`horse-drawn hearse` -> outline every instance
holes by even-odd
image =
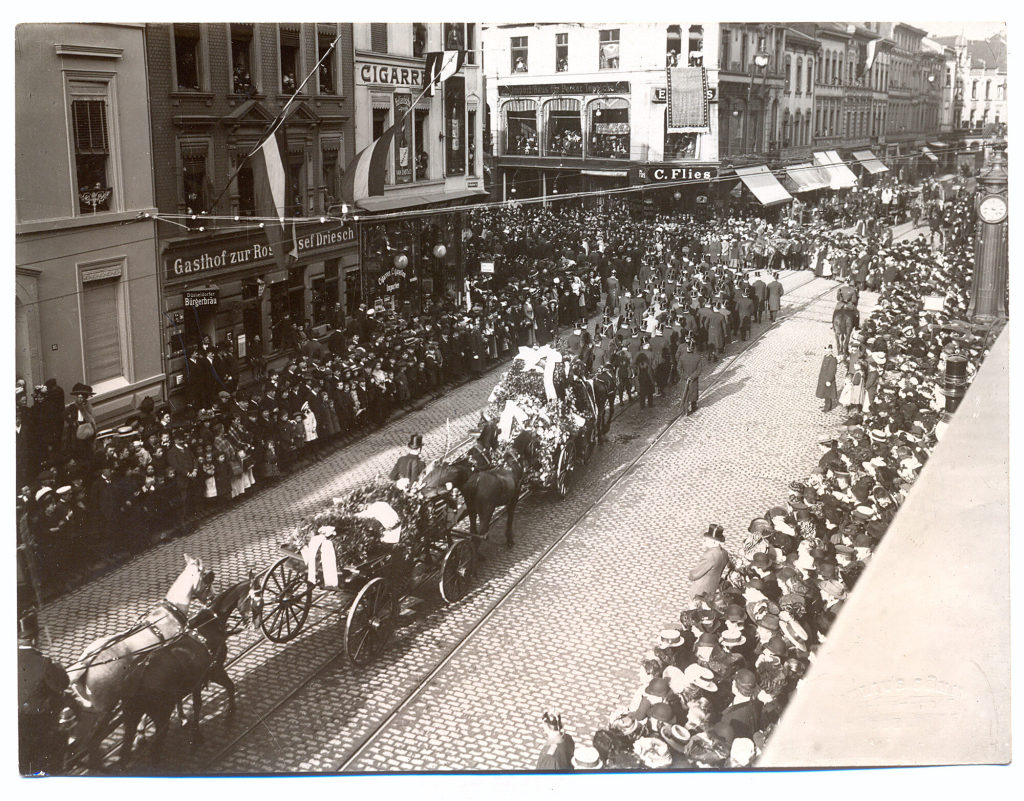
[[[314,604],[314,590],[326,591],[321,596],[344,616],[343,647],[351,663],[362,665],[381,653],[400,618],[410,614],[436,590],[445,603],[455,603],[465,595],[476,565],[476,545],[468,534],[453,531],[457,511],[449,490],[421,485],[401,488],[381,477],[359,487],[301,523],[288,540],[280,545],[283,554],[258,579],[252,613],[264,635],[273,642],[285,643],[299,635]]]

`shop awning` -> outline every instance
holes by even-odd
[[[929,159],[934,162],[938,162],[938,157],[927,147],[921,147],[921,153]]]
[[[856,177],[839,156],[835,150],[831,151],[817,152],[813,154],[815,163],[827,174],[830,180],[830,188],[835,189],[850,188],[857,185]]]
[[[372,197],[361,200],[358,204],[365,211],[374,212],[391,211],[451,201],[477,196],[486,196],[486,191],[481,189],[439,191],[423,194],[406,194],[396,195],[388,193],[381,197]]]
[[[747,187],[763,206],[770,206],[791,201],[793,198],[765,165],[755,167],[736,168],[735,172]]]
[[[888,168],[868,149],[863,151],[856,151],[852,154],[864,168],[871,174],[876,174],[888,171]]]
[[[811,163],[807,162],[788,166],[785,169],[787,176],[796,187],[791,191],[802,192],[813,191],[829,187],[830,182],[827,176]]]
[[[930,142],[929,145],[936,148],[944,148],[949,146],[948,143],[938,142]]]
[[[601,177],[614,177],[618,178],[623,177],[629,177],[629,174],[628,170],[607,170],[581,169],[580,172],[583,175],[587,175]]]

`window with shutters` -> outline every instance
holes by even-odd
[[[81,330],[86,383],[95,386],[111,380],[126,378],[126,348],[127,332],[124,303],[123,267],[120,263],[106,266],[92,266],[81,272],[82,286],[81,297]]]
[[[105,98],[84,98],[72,100],[71,108],[78,195],[78,208],[81,215],[111,210],[112,189],[109,178],[110,143],[107,102]]]
[[[388,34],[387,23],[370,23],[371,51],[379,53],[388,53]]]
[[[171,27],[173,31],[174,49],[175,83],[178,91],[199,91],[201,87],[200,52],[201,33],[198,24],[175,24]]]

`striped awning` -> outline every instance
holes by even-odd
[[[795,187],[791,190],[799,193],[817,190],[830,187],[830,181],[828,177],[822,174],[820,170],[809,162],[785,167],[786,174]]]
[[[777,205],[792,200],[792,196],[782,185],[765,165],[754,167],[739,167],[734,170],[751,192],[763,206]]]
[[[577,98],[563,97],[557,97],[548,101],[545,107],[550,112],[579,112],[580,108],[580,102]]]
[[[851,188],[857,185],[857,178],[841,159],[835,150],[831,151],[817,152],[813,154],[815,162],[829,178],[831,189]]]
[[[889,170],[869,149],[862,151],[856,151],[852,154],[858,161],[869,173],[874,174],[882,173]]]
[[[922,154],[932,161],[937,163],[938,157],[927,147],[922,146],[921,149]]]
[[[521,98],[507,101],[502,107],[502,111],[507,112],[534,111],[537,109],[537,101],[530,99],[525,99]]]

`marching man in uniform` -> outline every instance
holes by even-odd
[[[699,392],[699,378],[703,363],[703,358],[696,350],[695,340],[692,334],[686,337],[686,351],[680,355],[679,364],[679,374],[684,386],[682,401],[685,413],[688,417],[697,407]]]
[[[398,459],[390,474],[389,478],[403,489],[411,484],[415,483],[426,467],[420,456],[422,445],[422,435],[414,434],[409,437],[408,452]]]

